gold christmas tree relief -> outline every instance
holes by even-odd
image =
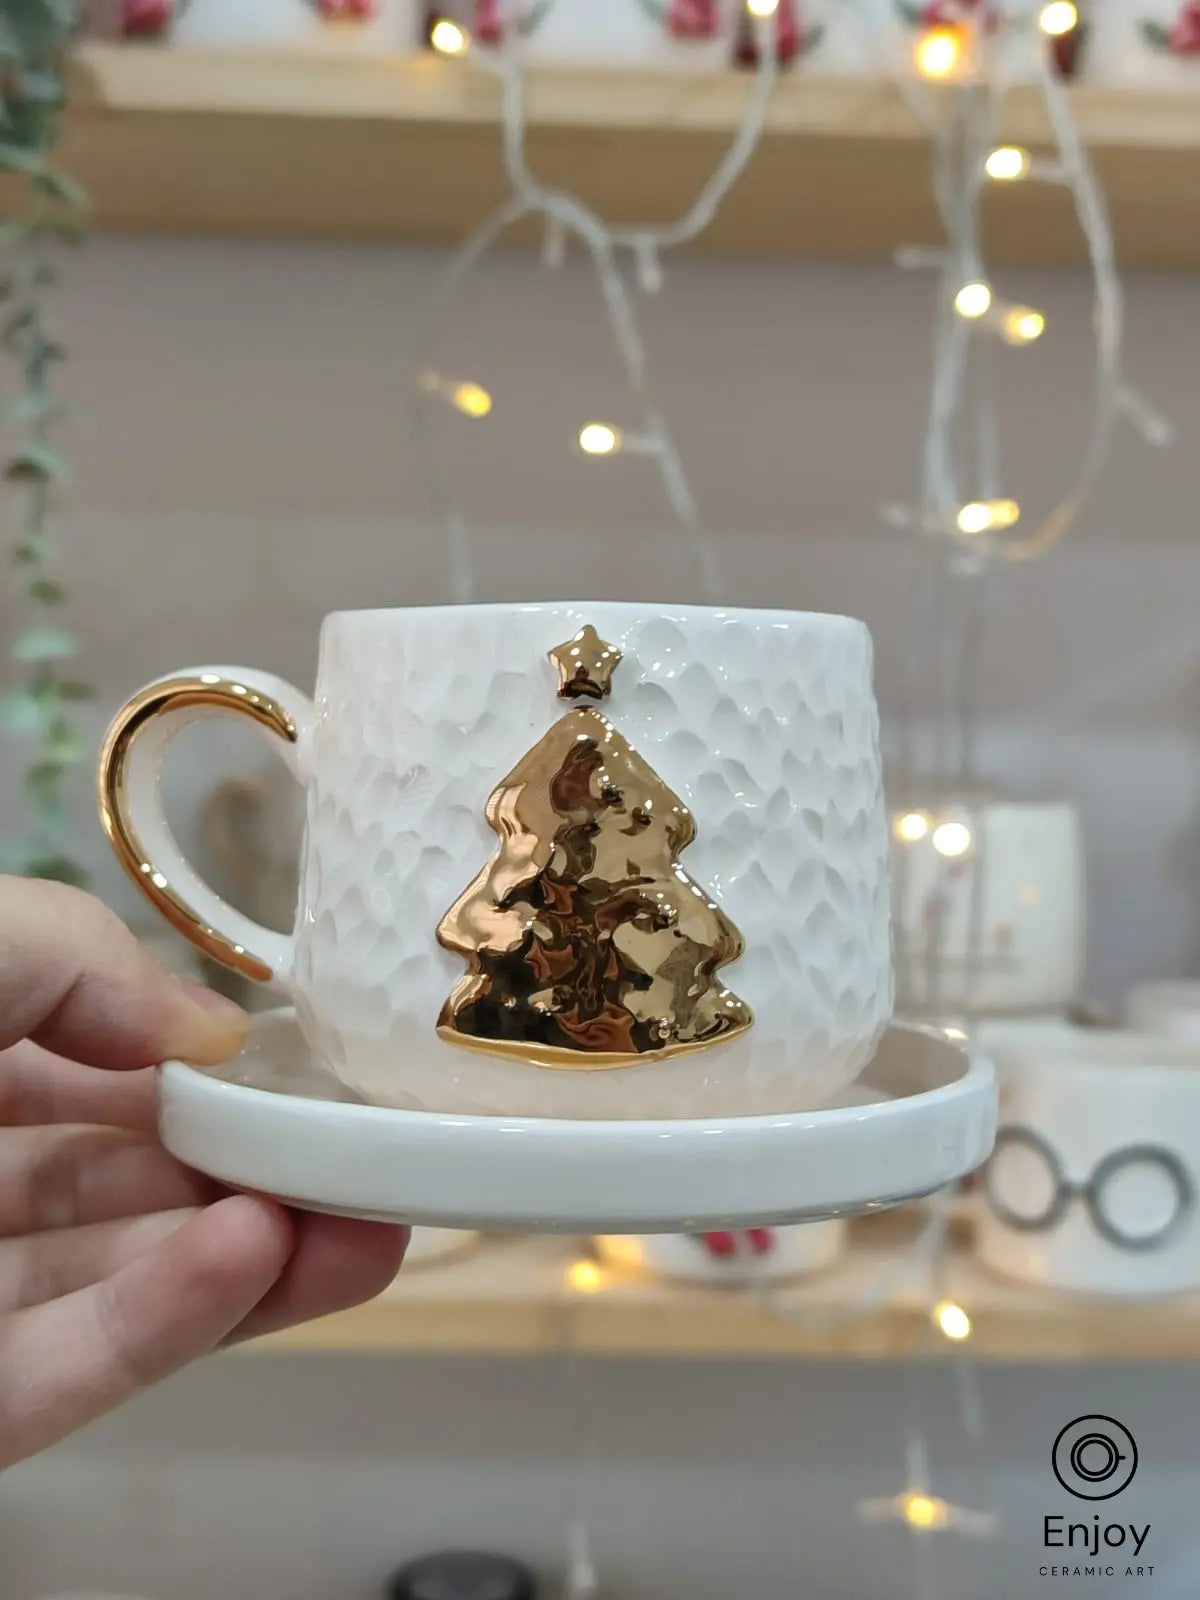
[[[437,1028],[443,1039],[564,1069],[602,1068],[718,1043],[750,1026],[753,1013],[715,975],[744,948],[739,930],[676,860],[695,836],[695,822],[683,803],[600,711],[575,707],[556,722],[491,793],[485,815],[500,841],[496,854],[441,920],[436,933],[443,946],[465,957],[469,968],[444,1005]],[[551,652],[564,698],[606,696],[620,654],[589,629]]]

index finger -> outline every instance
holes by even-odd
[[[59,883],[0,877],[0,1050],[26,1037],[69,1059],[104,1068],[140,1068],[177,1056],[201,1064],[215,1064],[236,1054],[250,1021],[237,1005],[202,987],[181,981],[143,948],[119,919],[93,897]]]

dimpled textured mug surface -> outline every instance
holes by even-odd
[[[867,1062],[892,1011],[887,846],[870,637],[861,622],[817,614],[589,601],[334,613],[323,625],[315,701],[269,674],[242,667],[194,668],[148,685],[117,714],[100,754],[101,815],[121,861],[156,908],[211,955],[291,996],[307,1041],[353,1094],[383,1106],[443,1112],[612,1119],[728,1116],[821,1106]],[[165,746],[196,717],[237,714],[258,727],[306,790],[306,823],[294,935],[275,934],[234,910],[201,880],[172,839],[162,811],[160,772]]]
[[[869,632],[856,621],[815,615],[593,603],[335,614],[323,629],[293,987],[305,1033],[345,1080],[373,1101],[412,1108],[607,1118],[759,1112],[818,1103],[860,1070],[892,1011],[885,835]],[[588,623],[624,653],[603,712],[693,811],[697,836],[680,861],[742,931],[746,950],[721,975],[754,1010],[755,1024],[736,1040],[688,1055],[595,1072],[562,1072],[475,1054],[436,1039],[432,1026],[463,965],[432,936],[441,917],[496,849],[483,809],[495,785],[560,713],[546,652]]]

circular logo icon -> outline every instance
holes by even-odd
[[[1093,1414],[1076,1418],[1062,1429],[1055,1440],[1052,1452],[1052,1463],[1057,1482],[1075,1498],[1096,1501],[1110,1499],[1121,1493],[1133,1479],[1138,1465],[1138,1451],[1133,1437],[1125,1426],[1109,1416]]]

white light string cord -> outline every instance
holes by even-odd
[[[653,294],[662,284],[660,254],[692,240],[711,223],[724,199],[745,170],[761,139],[778,70],[771,25],[779,0],[745,0],[757,37],[757,64],[736,133],[725,154],[690,206],[673,222],[633,227],[609,225],[575,195],[546,186],[531,173],[526,157],[525,81],[516,25],[505,26],[502,44],[492,60],[482,51],[475,56],[501,79],[503,157],[511,195],[468,239],[452,259],[425,324],[416,366],[420,379],[413,397],[413,418],[425,487],[445,529],[454,599],[472,599],[473,587],[465,530],[430,448],[424,398],[444,387],[429,377],[439,329],[439,314],[507,228],[531,214],[542,219],[546,232],[546,257],[552,263],[561,258],[566,239],[577,237],[588,252],[630,396],[633,425],[627,429],[601,422],[583,422],[577,438],[585,454],[608,455],[622,449],[655,461],[673,518],[687,540],[705,598],[714,603],[727,597],[713,544],[703,529],[684,463],[663,410],[654,397],[638,315],[622,271],[620,252],[631,253],[642,291]],[[457,27],[453,41],[459,53],[467,41]]]
[[[935,143],[935,198],[947,237],[945,248],[934,256],[943,269],[935,331],[933,373],[918,513],[893,508],[886,514],[926,534],[947,536],[981,562],[993,555],[1015,562],[1035,558],[1060,540],[1079,517],[1104,463],[1115,417],[1124,411],[1153,444],[1167,443],[1172,430],[1125,382],[1122,366],[1123,303],[1107,209],[1098,180],[1071,113],[1068,94],[1048,55],[1046,31],[1060,28],[1054,0],[1035,17],[1005,18],[995,38],[977,37],[978,71],[969,81],[950,89],[950,110],[942,116],[918,84],[903,78],[899,87]],[[1013,533],[1022,515],[1019,502],[1000,493],[996,412],[985,387],[986,342],[996,340],[1018,346],[1031,344],[1045,332],[1046,318],[1035,308],[998,301],[983,259],[980,220],[982,193],[990,183],[1043,182],[1060,184],[1069,192],[1087,251],[1093,287],[1095,366],[1090,425],[1076,476],[1050,512],[1027,535]],[[1000,143],[1003,99],[1015,72],[1031,77],[1045,109],[1053,153],[1035,158],[1025,149]],[[974,461],[965,460],[964,422],[975,409]],[[928,251],[899,251],[901,265],[923,265],[932,260]]]

